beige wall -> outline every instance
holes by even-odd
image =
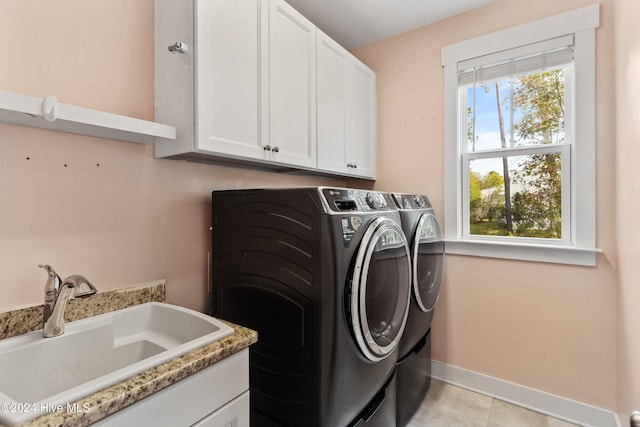
[[[618,272],[619,276],[618,309],[618,373],[619,411],[624,426],[631,410],[640,410],[640,243],[638,229],[638,213],[640,209],[640,197],[638,186],[640,179],[640,169],[638,163],[640,159],[640,33],[637,28],[640,15],[640,3],[636,0],[615,0],[616,80],[617,111],[616,130],[617,151],[616,160],[617,196],[616,215],[619,254]]]
[[[433,358],[439,361],[612,410],[616,410],[616,252],[614,218],[615,213],[613,95],[613,21],[612,0],[602,0],[601,5],[601,26],[597,33],[597,203],[597,244],[605,253],[598,256],[596,268],[591,268],[457,256],[447,256],[444,288],[436,311],[433,334]],[[425,192],[443,218],[443,77],[439,53],[443,46],[590,4],[593,0],[562,2],[551,0],[524,2],[520,0],[499,0],[492,5],[383,41],[358,49],[353,52],[378,73],[378,178],[376,189]]]
[[[167,294],[170,302],[202,310],[206,309],[211,190],[228,188],[305,185],[344,185],[343,181],[287,175],[236,168],[154,159],[151,146],[32,129],[0,124],[0,275],[0,312],[16,306],[42,304],[45,273],[36,267],[40,263],[50,263],[62,275],[85,274],[101,291],[162,278],[167,278]],[[153,121],[153,0],[68,0],[56,2],[33,0],[3,0],[0,16],[0,38],[3,42],[3,60],[0,69],[0,89],[42,97],[55,94],[60,101]]]

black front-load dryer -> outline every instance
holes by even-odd
[[[406,323],[411,292],[409,248],[400,224],[399,213],[390,195],[351,189],[311,187],[305,188],[213,191],[213,206],[212,259],[213,315],[258,330],[258,341],[250,350],[251,426],[342,426],[391,427],[395,425],[395,368],[398,344]]]
[[[400,213],[403,230],[409,243],[412,267],[412,297],[405,331],[399,345],[397,372],[397,426],[403,426],[407,424],[420,406],[429,388],[431,379],[431,324],[442,281],[444,249],[440,228],[428,199],[423,195],[393,193],[393,198]]]

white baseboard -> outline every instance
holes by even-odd
[[[622,427],[618,416],[610,411],[538,390],[516,384],[436,361],[432,361],[432,377],[437,380],[464,388],[533,410],[572,423],[587,427]]]

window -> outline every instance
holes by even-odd
[[[598,4],[443,48],[442,55],[445,77],[445,250],[449,253],[588,265],[595,265],[595,62],[595,29],[598,24]]]
[[[571,124],[572,108],[571,77],[573,66],[573,36],[544,42],[533,55],[520,56],[519,48],[508,52],[511,59],[479,66],[477,60],[458,63],[459,112],[466,134],[460,134],[463,180],[463,237],[482,236],[502,236],[568,242],[570,234],[570,190],[571,151],[572,145]],[[483,62],[491,62],[492,58],[482,57]]]

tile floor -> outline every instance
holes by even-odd
[[[554,418],[480,394],[435,380],[432,381],[429,391],[422,405],[407,427],[575,427],[576,425]]]

